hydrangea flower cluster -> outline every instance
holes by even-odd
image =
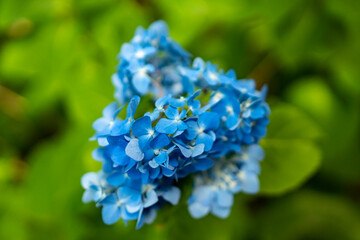
[[[157,21],[146,30],[141,27],[138,27],[134,36],[130,43],[126,43],[122,45],[118,58],[120,62],[117,73],[113,75],[112,82],[116,88],[115,97],[120,103],[124,103],[130,99],[133,95],[143,95],[147,93],[152,93],[156,96],[169,94],[178,95],[185,91],[187,84],[183,84],[182,78],[178,70],[189,65],[191,55],[187,52],[177,43],[170,38],[167,25],[162,21]]]
[[[96,132],[92,139],[98,141],[99,147],[93,151],[93,158],[102,163],[102,171],[86,173],[81,179],[84,189],[83,202],[96,202],[97,206],[102,207],[102,219],[107,224],[113,224],[122,218],[125,223],[130,220],[137,220],[137,229],[145,223],[150,223],[155,219],[157,210],[167,203],[175,205],[179,202],[181,191],[176,184],[184,178],[194,174],[194,184],[191,196],[188,199],[188,209],[193,218],[199,218],[211,213],[221,218],[228,217],[233,201],[233,195],[239,192],[252,194],[257,192],[259,188],[258,174],[261,172],[259,163],[265,155],[258,143],[261,138],[265,136],[270,110],[265,100],[267,88],[257,91],[253,80],[237,80],[234,72],[218,70],[216,66],[199,58],[190,63],[190,55],[168,36],[167,26],[163,21],[152,23],[148,30],[139,27],[131,43],[124,44],[119,55],[120,61],[118,71],[113,77],[117,102],[112,103],[103,110],[103,116],[94,122],[93,127]],[[149,112],[137,112],[142,96],[151,94],[154,100],[153,107]],[[121,113],[127,104],[126,114]],[[120,114],[126,116],[122,120]]]

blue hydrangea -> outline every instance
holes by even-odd
[[[123,45],[118,56],[119,62],[118,71],[112,76],[112,81],[116,88],[115,97],[120,103],[124,103],[130,99],[133,95],[143,95],[147,93],[152,93],[157,96],[170,94],[177,95],[188,91],[184,86],[182,77],[179,72],[179,68],[183,66],[188,66],[191,55],[187,52],[169,36],[168,28],[165,22],[161,21],[157,21],[150,25],[148,29],[138,28],[132,41]]]
[[[136,220],[138,229],[145,223],[153,222],[159,209],[165,204],[169,203],[175,205],[179,202],[181,191],[177,186],[182,179],[194,174],[193,190],[188,200],[189,213],[196,219],[211,213],[222,218],[229,216],[235,193],[255,194],[259,189],[260,162],[264,157],[264,152],[258,144],[260,139],[265,136],[270,110],[265,100],[267,91],[266,86],[257,92],[255,80],[238,80],[233,69],[226,72],[216,66],[197,57],[191,62],[190,55],[169,36],[167,25],[162,21],[156,21],[147,30],[139,26],[133,39],[121,47],[118,70],[112,77],[117,102],[112,103],[103,109],[103,116],[94,122],[93,127],[95,133],[91,140],[96,140],[99,146],[92,153],[93,158],[102,163],[102,170],[97,173],[91,172],[84,175],[81,180],[84,189],[83,202],[95,201],[98,207],[102,207],[102,219],[107,224],[113,224],[121,219],[126,223],[131,220]],[[150,108],[144,109],[148,102],[154,102]],[[121,119],[120,114],[126,118]]]
[[[204,173],[200,173],[195,176],[195,182],[193,191],[188,201],[188,206],[190,214],[195,218],[200,218],[210,213],[211,213],[221,218],[227,217],[230,213],[231,208],[233,204],[233,195],[239,192],[251,194],[258,192],[259,188],[258,174],[260,173],[259,161],[263,159],[264,155],[263,151],[259,145],[255,144],[246,147],[239,153],[235,156],[231,158],[224,158],[218,159],[213,167]]]

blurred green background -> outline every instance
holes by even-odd
[[[220,0],[181,0],[122,1],[110,0],[22,0],[0,0],[0,239],[212,239],[294,239],[360,239],[360,64],[360,0]],[[122,44],[130,40],[138,24],[146,27],[156,19],[164,19],[169,25],[171,35],[195,56],[218,63],[224,69],[234,68],[240,78],[253,77],[259,85],[269,84],[269,101],[272,111],[268,135],[261,143],[268,155],[262,163],[261,192],[254,196],[238,194],[230,217],[224,221],[211,216],[195,221],[188,214],[184,197],[179,207],[162,209],[155,223],[136,231],[133,222],[127,227],[121,222],[109,227],[102,223],[100,210],[92,204],[82,204],[80,178],[85,172],[97,170],[101,167],[89,155],[96,144],[87,140],[93,133],[91,123],[101,115],[101,109],[113,100],[113,87],[109,80],[117,65],[116,56]]]

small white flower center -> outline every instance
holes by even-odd
[[[240,172],[236,175],[240,178],[238,179],[245,180],[245,172],[243,171],[238,171]]]
[[[213,98],[215,102],[216,102],[222,99],[224,95],[221,93],[219,92],[215,94]]]
[[[237,182],[235,181],[230,181],[229,184],[230,188],[232,188],[236,186],[237,184]]]
[[[159,150],[154,150],[154,154],[157,155],[159,155]]]
[[[145,56],[145,52],[142,50],[140,50],[136,52],[135,55],[137,58],[144,58]]]
[[[211,73],[209,73],[209,78],[214,81],[218,80],[218,78],[217,74]]]
[[[125,203],[126,199],[121,199],[117,201],[117,206],[120,207]]]
[[[200,134],[204,132],[204,128],[199,128],[197,132],[199,133],[197,134]]]
[[[140,42],[141,40],[141,36],[137,35],[133,38],[134,43],[135,42]]]
[[[234,112],[232,107],[231,106],[227,106],[226,109],[226,111],[230,114],[232,114]]]
[[[154,132],[151,128],[149,131],[148,129],[148,134],[151,136],[155,135],[154,134]]]
[[[109,124],[110,129],[114,124],[114,121],[110,121]]]
[[[224,141],[228,141],[228,138],[226,136],[222,136],[221,139]]]
[[[146,184],[142,186],[142,193],[150,191],[154,189],[155,188],[154,185],[150,184]]]
[[[175,121],[179,122],[180,121],[180,117],[178,115],[176,118],[175,116]]]
[[[141,68],[138,70],[138,72],[139,74],[143,76],[147,74],[147,71],[145,67]]]
[[[249,108],[252,103],[253,102],[249,99],[247,100],[241,104],[241,108],[244,109],[245,109]]]

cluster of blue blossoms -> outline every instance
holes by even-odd
[[[267,88],[257,91],[253,80],[237,80],[234,71],[223,72],[214,65],[197,57],[191,65],[190,55],[169,37],[166,24],[158,20],[147,29],[139,28],[131,42],[123,45],[119,57],[120,62],[118,71],[112,78],[116,90],[115,95],[117,101],[106,107],[103,112],[103,116],[94,122],[93,127],[96,132],[92,139],[98,141],[99,147],[93,151],[93,158],[102,163],[102,171],[86,173],[81,179],[84,189],[83,202],[93,202],[102,207],[102,218],[106,224],[113,224],[122,218],[125,223],[130,220],[137,220],[137,229],[145,223],[150,223],[155,219],[157,210],[167,203],[175,205],[179,202],[181,191],[176,185],[183,178],[193,174],[194,180],[192,193],[188,200],[188,209],[193,218],[199,218],[211,213],[223,219],[229,215],[235,193],[242,192],[252,194],[259,191],[258,175],[260,171],[259,163],[264,157],[263,151],[258,144],[259,140],[265,136],[270,110],[265,100]],[[156,103],[150,112],[136,112],[143,95],[151,95]],[[119,116],[127,104],[126,116],[123,120]],[[135,119],[135,114],[141,117]]]

